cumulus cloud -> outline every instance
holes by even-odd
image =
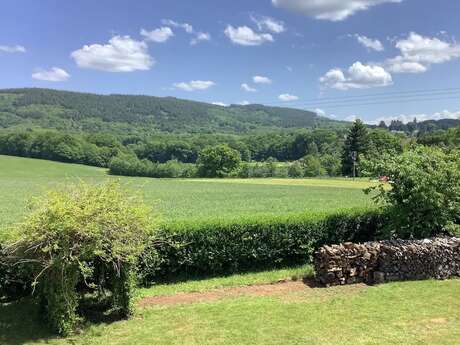
[[[205,90],[215,85],[215,82],[211,81],[193,80],[194,81],[186,82],[182,82],[173,84],[174,88],[175,88],[190,92],[200,90]]]
[[[161,43],[165,42],[175,35],[174,34],[170,27],[163,27],[156,29],[155,29],[151,31],[148,31],[142,28],[140,34],[145,37],[146,41],[151,41],[159,43]]]
[[[25,47],[24,47],[20,45],[8,46],[4,45],[0,45],[0,52],[5,53],[25,53],[26,51]]]
[[[396,42],[396,48],[400,50],[400,55],[387,60],[385,64],[390,71],[394,73],[421,73],[426,72],[431,65],[444,63],[460,57],[460,43],[444,41],[435,37],[426,37],[411,31],[407,38],[401,39]]]
[[[80,68],[92,69],[110,72],[130,72],[140,70],[149,70],[155,63],[154,59],[149,55],[146,43],[134,40],[127,36],[114,36],[109,40],[108,44],[103,45],[99,44],[86,45],[70,54]]]
[[[245,106],[243,105],[248,105],[251,103],[249,101],[245,100],[241,102],[238,104]]]
[[[38,80],[55,82],[59,82],[69,80],[70,76],[65,70],[57,67],[52,67],[51,69],[47,70],[42,69],[38,69],[37,71],[32,74],[32,78]]]
[[[271,0],[274,6],[312,17],[322,20],[336,21],[340,21],[345,19],[359,11],[366,10],[374,6],[385,3],[399,3],[404,0]]]
[[[393,73],[423,73],[427,71],[428,67],[418,62],[410,61],[406,60],[403,56],[399,56],[394,58],[386,60],[386,65],[389,71]]]
[[[278,99],[284,102],[289,102],[298,100],[300,98],[297,96],[286,93],[278,96]]]
[[[272,80],[270,78],[263,76],[254,76],[253,78],[253,82],[257,84],[272,84]]]
[[[383,121],[389,125],[393,120],[398,120],[404,122],[402,123],[407,123],[413,121],[415,117],[419,122],[429,120],[452,119],[456,119],[460,120],[460,110],[454,112],[447,110],[443,110],[443,111],[430,114],[423,113],[415,114],[403,114],[392,116],[382,116],[373,121],[368,122],[371,124],[377,124],[381,122],[379,121]]]
[[[188,23],[182,23],[169,19],[163,19],[162,21],[163,25],[168,25],[174,27],[183,29],[185,32],[189,34],[195,36],[191,39],[190,43],[191,45],[195,45],[201,42],[206,41],[210,41],[212,36],[208,33],[199,31],[196,31],[192,25]]]
[[[387,86],[393,83],[391,74],[386,71],[383,67],[375,65],[365,65],[358,61],[357,61],[344,72],[338,68],[330,69],[325,75],[320,78],[320,82],[326,87],[342,90],[355,89],[361,89]]]
[[[384,48],[381,42],[377,39],[372,39],[365,36],[356,34],[354,36],[360,44],[367,48],[367,49],[372,50],[379,51],[379,52],[384,50]]]
[[[229,106],[228,104],[221,102],[212,102],[213,106],[214,105],[225,107]]]
[[[254,88],[250,86],[246,83],[242,83],[244,84],[241,84],[241,89],[248,92],[257,92],[257,89]]]
[[[247,26],[234,27],[230,25],[228,25],[224,32],[227,37],[235,44],[246,46],[258,46],[263,44],[267,42],[273,42],[274,40],[272,35],[268,33],[258,33],[253,30]]]
[[[270,32],[278,34],[283,32],[286,31],[285,25],[284,22],[275,19],[270,17],[263,16],[259,16],[251,15],[251,19],[256,25],[259,31],[270,31]]]

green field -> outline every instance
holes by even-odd
[[[338,209],[371,206],[372,202],[369,197],[362,192],[362,188],[369,186],[369,182],[360,180],[354,181],[342,179],[163,179],[120,177],[121,182],[133,190],[141,192],[148,203],[154,205],[165,221],[188,221],[212,218],[228,218],[249,217],[256,215],[282,215],[306,212],[330,212]],[[26,201],[33,196],[38,196],[46,190],[54,186],[82,180],[93,182],[100,182],[112,177],[107,175],[106,170],[87,166],[0,155],[0,224],[7,225],[17,221],[26,213]]]
[[[29,298],[14,302],[0,304],[0,345],[74,344],[79,345],[181,344],[185,345],[282,344],[360,345],[369,344],[400,345],[436,344],[457,345],[460,340],[460,303],[458,297],[460,280],[400,282],[371,287],[362,284],[329,288],[312,288],[311,280],[301,281],[305,277],[312,278],[312,266],[304,266],[182,282],[175,284],[162,284],[140,289],[136,301],[137,305],[135,316],[129,320],[88,322],[75,334],[67,338],[60,338],[50,334],[36,303]],[[212,218],[228,219],[261,215],[278,215],[327,212],[356,207],[372,207],[372,200],[361,191],[372,183],[364,180],[329,179],[159,179],[121,177],[121,181],[126,187],[142,193],[147,203],[154,205],[165,221],[197,221]],[[113,177],[107,175],[106,170],[87,166],[5,156],[0,156],[0,225],[7,226],[21,219],[26,211],[26,200],[53,187],[82,180],[92,183],[99,183]]]

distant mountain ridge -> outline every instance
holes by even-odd
[[[163,97],[132,95],[105,95],[35,88],[25,88],[21,89],[0,89],[0,128],[52,128],[60,130],[89,132],[108,131],[127,134],[145,132],[178,133],[231,133],[238,134],[261,130],[299,128],[333,128],[346,126],[347,122],[333,120],[309,111],[299,109],[258,105],[233,105],[226,107],[200,102],[180,99],[172,97]]]

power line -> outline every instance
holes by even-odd
[[[261,104],[268,105],[275,105],[306,106],[316,106],[338,104],[360,101],[373,101],[391,98],[418,97],[451,95],[452,94],[460,93],[460,88],[443,88],[441,89],[424,89],[395,92],[387,92],[363,95],[340,97],[331,97],[318,99],[300,100],[287,103],[281,101],[261,102]]]
[[[444,96],[450,96],[457,95],[460,99],[460,90],[458,91],[443,92],[439,92],[428,94],[401,95],[389,96],[385,96],[379,97],[372,99],[373,98],[353,99],[345,99],[342,101],[328,101],[308,102],[304,102],[298,103],[295,105],[314,106],[319,107],[323,105],[331,106],[332,105],[339,105],[367,101],[371,102],[376,101],[392,100],[405,99],[409,98],[414,100],[423,99],[427,97]]]
[[[352,107],[367,106],[378,105],[387,104],[400,103],[421,102],[431,101],[452,100],[460,100],[460,96],[458,97],[434,98],[414,99],[391,100],[379,102],[358,103],[354,104],[348,104],[325,106],[321,106],[326,109],[339,108]]]

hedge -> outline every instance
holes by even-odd
[[[139,268],[139,274],[144,283],[151,283],[156,281],[201,276],[210,276],[285,266],[302,263],[310,262],[315,249],[324,244],[351,241],[366,241],[376,239],[386,220],[386,215],[378,210],[356,210],[339,212],[331,215],[309,214],[286,217],[259,217],[252,219],[229,221],[213,221],[191,224],[167,224],[161,229],[159,238],[143,254]]]
[[[258,217],[250,219],[227,221],[209,221],[205,222],[164,224],[155,238],[141,257],[138,269],[139,278],[143,284],[151,284],[155,282],[191,278],[199,276],[211,276],[286,266],[310,262],[315,249],[324,244],[342,243],[348,241],[359,242],[378,239],[378,235],[386,221],[386,214],[378,210],[354,210],[338,212],[334,214],[311,214],[277,217]],[[0,252],[0,296],[9,295],[14,291],[24,293],[28,284],[22,278],[15,276],[18,270],[2,263]]]

